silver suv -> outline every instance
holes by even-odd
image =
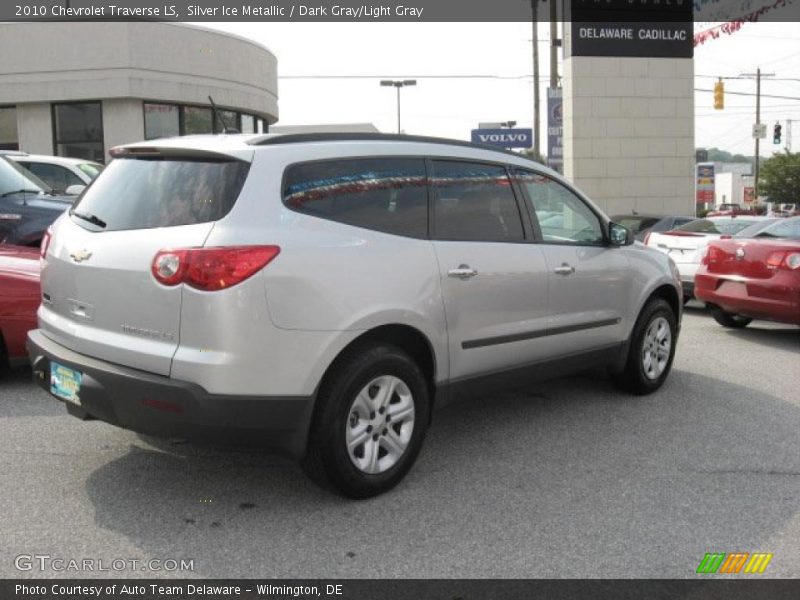
[[[420,450],[433,408],[465,395],[490,395],[498,389],[599,366],[608,368],[622,388],[641,394],[658,390],[669,373],[678,336],[682,295],[677,270],[666,255],[635,242],[630,231],[616,224],[558,174],[517,155],[460,142],[407,136],[330,134],[326,135],[201,136],[159,140],[116,148],[111,163],[53,228],[43,244],[40,326],[28,336],[35,379],[80,419],[96,419],[150,435],[256,440],[298,458],[316,481],[355,498],[387,491],[408,472]]]

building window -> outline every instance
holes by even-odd
[[[241,114],[241,132],[249,134],[256,133],[255,119],[252,115],[246,114]]]
[[[12,106],[8,107],[0,107],[0,150],[19,150],[18,142],[17,117],[16,107]]]
[[[183,107],[184,113],[184,135],[201,134],[206,134],[213,133],[213,122],[211,109],[209,108],[190,106]]]
[[[238,114],[234,111],[221,109],[217,108],[217,113],[220,115],[218,119],[215,114],[214,123],[214,133],[222,133],[226,128],[231,129],[238,129]],[[218,122],[220,117],[222,119],[223,123]]]
[[[104,162],[103,128],[102,123],[102,107],[100,102],[86,102],[84,103],[73,103],[53,104],[53,120],[55,153],[60,156],[82,158],[98,162]]]
[[[145,139],[149,140],[153,139],[186,135],[199,134],[222,133],[225,128],[236,129],[243,133],[252,133],[261,132],[263,127],[263,120],[252,115],[228,109],[217,108],[219,115],[224,123],[219,120],[210,107],[170,104],[155,102],[143,102],[143,108]]]
[[[176,105],[152,103],[145,102],[144,110],[145,139],[149,140],[151,139],[176,136],[180,135],[180,107]]]

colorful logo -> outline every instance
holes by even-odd
[[[738,574],[742,572],[750,574],[759,574],[764,572],[767,566],[773,557],[773,553],[754,553],[738,552],[736,553],[706,553],[704,557],[697,568],[696,573],[701,574]]]

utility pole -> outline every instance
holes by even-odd
[[[417,82],[414,80],[381,80],[379,85],[387,87],[395,87],[396,89],[397,122],[397,133],[401,134],[401,96],[400,91],[402,87],[411,86],[415,86]]]
[[[755,74],[749,73],[743,73],[739,76],[746,77],[755,77],[756,81],[756,126],[760,128],[760,89],[761,77],[771,77],[775,75],[774,73],[766,74],[762,74],[759,66]],[[755,141],[755,153],[754,176],[754,189],[755,201],[758,202],[759,194],[759,176],[760,158],[759,154],[760,142],[760,134],[754,135]]]
[[[538,38],[538,16],[537,12],[539,0],[531,0],[532,18],[532,44],[533,48],[532,52],[533,68],[534,113],[533,124],[533,151],[536,158],[540,157],[540,120],[539,69]]]
[[[557,28],[558,23],[557,18],[557,4],[556,0],[549,0],[550,4],[550,88],[554,89],[558,87],[557,49],[560,45]]]

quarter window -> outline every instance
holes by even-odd
[[[308,215],[387,233],[419,238],[427,237],[427,196],[425,167],[423,159],[403,158],[378,158],[336,160],[294,165],[287,170],[283,195],[286,207]]]
[[[500,166],[468,162],[435,160],[433,164],[432,184],[434,203],[434,220],[437,239],[444,240],[513,242],[524,240],[524,231],[518,206],[505,168]]]
[[[540,228],[543,240],[547,243],[586,244],[600,244],[604,241],[600,220],[595,214],[575,193],[556,181],[542,174],[525,171],[517,174],[518,180],[527,193]]]

